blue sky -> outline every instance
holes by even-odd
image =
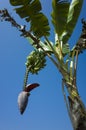
[[[40,71],[39,75],[30,75],[29,79],[29,83],[38,82],[40,85],[40,87],[31,92],[28,105],[24,114],[21,116],[19,112],[17,102],[17,98],[19,93],[22,89],[25,70],[25,66],[26,58],[33,48],[29,44],[27,40],[22,37],[20,37],[20,33],[8,23],[4,22],[0,23],[0,130],[72,130],[72,127],[67,112],[62,93],[61,84],[61,76],[49,59],[47,59],[47,65],[45,69],[41,71]],[[86,52],[85,52],[79,56],[77,84],[78,84],[79,92],[83,101],[86,104],[86,73]],[[84,4],[82,10],[79,20],[75,30],[71,38],[70,43],[71,45],[76,42],[80,34],[81,30],[81,23],[80,19],[84,17],[86,20],[86,1],[84,0]],[[21,24],[25,24],[24,20],[22,20],[12,11],[13,7],[10,5],[8,0],[3,0],[0,4],[0,9],[7,8],[12,16]],[[51,0],[47,4],[46,0],[41,0],[43,5],[43,10],[50,19],[49,12],[51,12]],[[53,32],[50,33],[52,33],[50,39],[51,40],[53,40]]]

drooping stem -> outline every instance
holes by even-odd
[[[12,26],[15,27],[22,33],[21,36],[28,37],[30,37],[34,42],[38,44],[39,42],[39,40],[35,37],[33,37],[35,36],[31,34],[30,31],[27,31],[26,28],[25,24],[24,26],[17,23],[14,18],[10,15],[7,9],[3,9],[5,10],[0,10],[0,20],[3,21],[3,20],[11,23]]]
[[[24,80],[23,91],[25,89],[27,84],[29,72],[29,68],[26,67],[25,75]]]

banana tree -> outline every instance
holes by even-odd
[[[21,32],[21,36],[25,37],[33,47],[34,49],[27,57],[26,65],[26,69],[23,88],[23,91],[19,94],[18,98],[19,108],[22,115],[27,105],[28,99],[30,95],[30,91],[36,87],[40,85],[36,83],[29,85],[27,83],[28,79],[28,75],[31,73],[34,74],[38,74],[40,70],[44,68],[46,65],[46,56],[50,58],[50,59],[62,75],[62,90],[64,98],[70,119],[74,130],[86,130],[86,109],[82,101],[78,92],[77,82],[77,72],[78,58],[81,53],[86,49],[86,23],[84,19],[82,19],[82,31],[80,36],[78,40],[73,47],[74,48],[70,48],[69,41],[75,27],[83,5],[83,0],[52,0],[52,7],[51,18],[52,24],[54,28],[55,39],[54,43],[51,41],[49,39],[51,29],[49,25],[49,21],[48,19],[42,11],[42,6],[40,0],[9,0],[10,4],[16,8],[14,9],[21,19],[25,19],[26,21],[29,25],[29,30],[26,30],[26,25],[21,25],[16,22],[10,15],[7,9],[1,10],[0,11],[1,22],[2,21],[4,20],[9,22]]]

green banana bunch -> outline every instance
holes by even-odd
[[[27,58],[26,66],[29,70],[30,73],[34,74],[38,74],[38,70],[39,71],[46,66],[46,61],[45,56],[46,56],[43,52],[38,50],[35,50],[31,52]]]

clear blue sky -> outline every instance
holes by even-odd
[[[62,93],[61,84],[61,76],[49,59],[47,61],[47,65],[45,69],[41,71],[40,71],[39,75],[30,75],[29,79],[29,83],[38,82],[40,85],[40,87],[31,92],[28,105],[24,114],[21,116],[18,109],[17,101],[17,97],[19,93],[22,89],[25,70],[25,64],[27,55],[29,54],[32,49],[27,40],[22,37],[20,37],[20,33],[8,23],[4,22],[0,23],[0,130],[72,130],[72,127],[67,112]],[[77,82],[79,90],[81,97],[85,104],[86,104],[86,52],[85,52],[79,57],[78,70],[78,77]],[[75,43],[79,36],[81,31],[81,23],[80,19],[82,18],[86,18],[86,0],[84,0],[84,4],[82,10],[78,23],[74,32],[73,36],[71,37],[70,44]],[[24,24],[24,20],[23,22],[13,11],[13,7],[10,5],[8,0],[2,0],[2,2],[0,2],[0,9],[6,8],[10,11],[11,15],[15,17],[17,21],[21,24]],[[41,0],[43,4],[43,11],[45,12],[47,16],[49,16],[49,12],[51,12],[51,0],[47,1],[45,0]],[[54,39],[53,35],[53,31],[52,34],[50,38],[52,40]]]

